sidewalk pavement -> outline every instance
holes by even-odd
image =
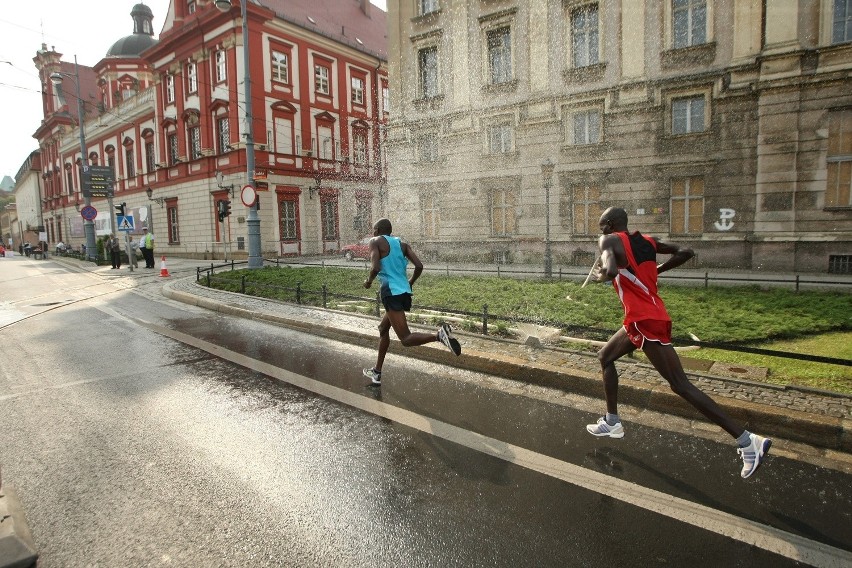
[[[734,418],[764,434],[816,447],[828,452],[850,454],[848,461],[852,461],[852,396],[802,387],[781,386],[718,374],[718,367],[714,367],[713,372],[688,371],[689,377],[697,387],[706,392]],[[536,385],[599,399],[603,408],[603,391],[598,360],[594,353],[549,347],[535,340],[523,342],[462,332],[456,332],[464,348],[459,358],[438,344],[404,349],[392,333],[391,352],[518,381],[520,385]],[[195,269],[210,267],[210,261],[174,258],[168,265],[175,277],[163,281],[163,295],[172,299],[230,315],[264,321],[352,344],[375,347],[377,342],[377,318],[346,312],[309,307],[207,288],[195,282]],[[617,363],[620,376],[620,403],[698,421],[706,420],[687,403],[673,393],[651,365],[625,357]],[[108,267],[73,261],[76,265],[106,276],[118,276]],[[147,277],[160,272],[142,269],[133,274]]]

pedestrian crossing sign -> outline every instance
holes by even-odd
[[[134,218],[131,214],[126,216],[117,216],[117,225],[119,231],[130,232],[134,231]]]

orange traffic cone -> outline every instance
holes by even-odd
[[[166,257],[162,255],[161,260],[161,268],[160,277],[169,277],[171,276],[168,271],[166,265]]]

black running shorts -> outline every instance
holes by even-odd
[[[387,311],[403,311],[407,312],[411,310],[412,302],[412,295],[408,293],[403,294],[387,296],[382,296],[382,303]]]

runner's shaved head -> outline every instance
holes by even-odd
[[[609,222],[615,231],[624,231],[627,227],[628,215],[624,209],[616,207],[610,207],[604,211],[600,218],[600,223]]]
[[[379,234],[388,235],[392,233],[392,226],[390,220],[386,218],[382,218],[377,221],[374,225],[374,230],[376,230]]]

